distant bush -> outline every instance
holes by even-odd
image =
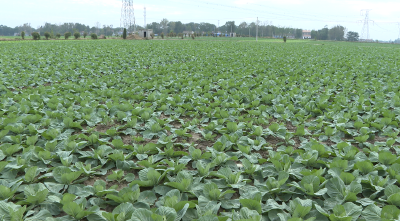
[[[164,39],[164,33],[162,31],[161,36],[161,38]]]
[[[25,33],[26,32],[22,31],[21,34],[22,39],[24,39],[25,35]]]
[[[50,33],[49,32],[45,32],[44,35],[47,41],[49,39],[50,35]]]
[[[33,40],[40,40],[40,34],[38,32],[34,32],[30,35],[32,35]]]
[[[126,28],[124,28],[123,33],[123,39],[126,39],[127,37],[127,32]]]
[[[56,35],[56,38],[60,38],[61,36],[60,32],[59,34],[58,32]]]
[[[154,38],[154,33],[151,33],[150,36],[153,40]]]
[[[79,37],[81,36],[79,32],[75,32],[74,35],[75,39],[81,38]]]
[[[191,36],[194,41],[195,38],[195,34],[192,34]]]
[[[97,34],[93,33],[91,35],[91,39],[96,40],[94,39],[98,39],[98,38]]]
[[[283,38],[284,43],[286,43],[287,37],[285,35]]]
[[[64,35],[65,39],[68,39],[71,35],[71,33],[70,32],[66,32]]]
[[[86,32],[85,31],[83,35],[84,37],[85,39],[88,33]]]

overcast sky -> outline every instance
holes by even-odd
[[[259,18],[260,22],[267,22],[277,26],[283,26],[306,29],[319,29],[325,26],[331,27],[339,24],[344,26],[350,31],[355,31],[362,35],[365,13],[361,14],[361,9],[372,9],[369,13],[370,22],[369,29],[370,38],[384,40],[394,40],[399,37],[400,27],[400,1],[388,0],[280,0],[220,0],[216,1],[208,0],[198,0],[194,1],[182,0],[134,0],[136,23],[143,26],[144,22],[144,6],[147,10],[147,23],[158,22],[165,18],[171,21],[194,22],[207,22],[222,25],[227,21],[235,21],[237,25],[243,21],[252,22]],[[116,27],[120,27],[121,0],[16,0],[12,1],[0,0],[0,24],[14,27],[28,22],[35,28],[45,23],[77,22],[92,26],[98,22]]]

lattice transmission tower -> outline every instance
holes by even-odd
[[[122,4],[121,15],[120,25],[122,28],[126,28],[128,33],[133,33],[135,30],[135,20],[134,13],[133,0],[122,0]]]
[[[365,9],[361,10],[361,15],[364,15],[365,13],[365,17],[363,21],[363,27],[361,37],[363,39],[370,39],[369,30],[369,22],[374,22],[374,21],[369,19],[369,12],[373,9]]]

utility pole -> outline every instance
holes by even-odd
[[[258,41],[258,18],[257,16],[257,21],[256,34],[256,41]]]
[[[134,24],[132,25],[134,26],[133,29],[134,27],[133,34],[136,32],[136,26],[135,17],[133,17],[134,21],[133,19]],[[134,9],[132,9],[133,14],[134,13]]]
[[[144,29],[146,29],[146,7],[144,7]]]
[[[399,31],[398,40],[400,40],[400,22],[396,23],[398,24]]]
[[[364,22],[362,31],[362,35],[360,36],[365,37],[366,34],[366,38],[364,39],[370,39],[369,32],[369,22],[375,22],[369,19],[369,12],[373,9],[365,9],[361,10],[361,15],[363,15],[363,12],[365,12],[365,17],[363,22]]]

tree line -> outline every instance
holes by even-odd
[[[177,34],[186,31],[208,35],[219,32],[222,33],[236,33],[240,36],[250,36],[255,37],[257,24],[254,22],[249,23],[243,22],[238,25],[236,25],[234,21],[228,21],[223,25],[218,27],[214,24],[203,22],[198,23],[192,22],[184,24],[180,21],[169,21],[165,18],[158,22],[152,22],[145,27],[148,29],[153,29],[153,33],[160,35],[162,32],[166,35],[173,33]],[[91,27],[80,23],[72,23],[52,24],[46,22],[44,25],[34,28],[28,23],[13,28],[4,25],[0,25],[0,36],[10,36],[24,32],[28,37],[34,32],[43,33],[47,32],[55,35],[58,33],[63,34],[67,32],[73,33],[78,32],[96,33],[98,35],[105,35],[107,36],[121,32],[122,28],[118,27],[114,27],[111,25],[101,25],[98,23],[94,26]],[[275,37],[292,36],[295,38],[302,38],[302,29],[275,26],[264,22],[259,22],[258,33],[260,37]],[[135,27],[130,27],[127,29],[132,30],[134,29],[139,30],[144,29],[143,26],[137,25]]]
[[[12,28],[4,25],[0,25],[0,36],[12,36],[15,34],[19,34],[23,31],[27,36],[31,36],[32,33],[37,32],[43,35],[43,34],[47,32],[54,36],[58,34],[70,33],[74,33],[78,32],[81,33],[85,32],[90,34],[94,33],[98,35],[104,35],[109,36],[121,30],[121,28],[114,28],[113,25],[102,25],[98,23],[94,26],[90,27],[90,26],[79,23],[70,23],[52,24],[46,22],[44,25],[34,28],[28,23]]]
[[[154,22],[147,24],[146,29],[153,29],[153,33],[160,34],[181,33],[184,31],[192,31],[195,33],[205,34],[218,33],[216,32],[225,33],[235,33],[241,36],[250,36],[255,37],[257,30],[257,22],[246,23],[248,22],[242,22],[238,25],[235,24],[235,21],[228,21],[223,25],[218,27],[214,24],[202,22],[200,23],[191,22],[184,25],[181,21],[169,21],[165,18],[159,22]],[[258,35],[261,37],[276,37],[291,36],[294,38],[302,38],[302,29],[275,26],[271,24],[264,22],[259,22],[258,27]],[[136,29],[141,28],[143,27],[136,27]]]
[[[170,21],[165,18],[158,22],[154,22],[147,24],[146,29],[153,29],[153,33],[160,35],[162,33],[168,36],[174,36],[185,31],[193,32],[202,35],[212,35],[212,33],[235,33],[239,36],[246,36],[255,37],[257,30],[257,22],[242,22],[238,25],[233,21],[228,21],[219,27],[214,24],[203,22],[198,23],[190,22],[185,24],[180,21]],[[102,25],[98,23],[91,27],[80,23],[70,23],[52,24],[46,22],[44,25],[34,28],[28,23],[13,28],[4,25],[0,25],[0,35],[7,36],[11,36],[17,33],[25,32],[26,35],[30,35],[34,32],[43,33],[47,32],[52,35],[63,34],[68,32],[73,33],[79,32],[81,33],[86,32],[89,34],[94,33],[98,35],[102,35],[109,36],[114,34],[117,35],[121,35],[122,28],[111,25]],[[258,22],[258,37],[267,37],[282,38],[285,36],[298,39],[302,38],[302,29],[298,28],[275,26],[268,22]],[[340,25],[338,25],[329,29],[327,26],[319,30],[311,30],[311,38],[318,40],[336,40],[340,41],[345,39],[346,28]],[[128,27],[128,30],[140,30],[145,28],[138,25],[135,27]]]

